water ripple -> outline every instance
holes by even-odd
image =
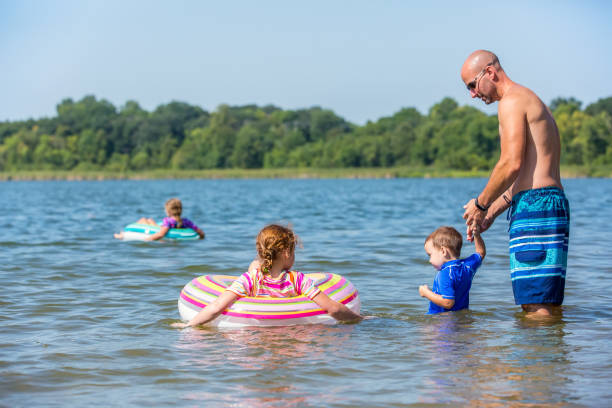
[[[528,320],[514,303],[508,271],[507,226],[500,217],[485,236],[489,255],[474,280],[469,311],[433,317],[424,314],[428,303],[418,295],[418,284],[431,284],[434,274],[423,250],[423,239],[438,225],[452,225],[463,231],[462,205],[482,187],[485,180],[169,180],[86,182],[14,182],[3,184],[3,202],[21,204],[0,218],[0,277],[3,290],[0,302],[0,406],[75,406],[80,405],[278,407],[328,406],[332,407],[471,406],[606,406],[610,398],[609,384],[612,356],[608,346],[612,330],[612,276],[605,239],[592,239],[607,236],[607,224],[593,221],[593,214],[608,220],[612,207],[600,199],[611,180],[569,180],[564,183],[573,206],[566,300],[561,318]],[[239,275],[254,257],[254,237],[263,224],[285,220],[292,223],[304,244],[297,252],[296,268],[305,272],[329,271],[345,275],[359,288],[364,314],[374,317],[359,324],[223,330],[208,328],[174,330],[169,325],[179,318],[176,307],[179,290],[195,276],[210,274]],[[141,216],[162,217],[164,201],[173,194],[182,198],[185,214],[204,228],[207,240],[189,243],[118,242],[111,235]],[[465,242],[465,252],[474,247]]]

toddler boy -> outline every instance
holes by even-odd
[[[452,227],[443,226],[437,229],[425,239],[425,250],[429,257],[429,261],[438,272],[435,277],[432,289],[425,285],[419,286],[419,294],[430,300],[428,315],[450,311],[455,311],[468,308],[469,304],[469,291],[471,287],[472,281],[477,269],[481,264],[486,254],[485,244],[478,230],[474,232],[474,240],[476,253],[464,259],[459,259],[462,246],[462,238],[460,233]]]

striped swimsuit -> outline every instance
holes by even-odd
[[[510,264],[512,285],[516,304],[537,304],[548,303],[559,304],[563,303],[567,262],[570,222],[569,203],[562,190],[556,187],[547,187],[537,189],[522,191],[514,195],[508,216],[510,220],[509,239]]]
[[[311,300],[319,294],[320,290],[315,284],[313,280],[307,277],[303,273],[296,271],[283,271],[277,279],[272,279],[268,274],[263,274],[258,270],[251,272],[246,272],[233,282],[228,289],[241,297],[250,296],[275,297],[292,297],[301,295],[306,296]]]

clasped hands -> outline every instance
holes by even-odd
[[[475,203],[475,199],[471,199],[467,204],[463,206],[465,210],[463,217],[466,221],[467,228],[466,230],[467,240],[471,242],[474,240],[474,233],[480,233],[485,231],[490,226],[491,220],[487,216],[488,211],[483,211],[478,208]]]

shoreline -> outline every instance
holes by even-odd
[[[78,181],[129,180],[178,179],[315,179],[382,179],[405,178],[488,178],[491,171],[473,170],[457,170],[426,168],[400,167],[389,167],[387,168],[332,168],[328,169],[310,168],[249,169],[176,170],[168,169],[122,172],[102,171],[33,170],[29,171],[18,171],[0,172],[0,181],[47,181],[55,180]],[[561,166],[561,178],[612,178],[612,166],[591,167],[583,166]]]

